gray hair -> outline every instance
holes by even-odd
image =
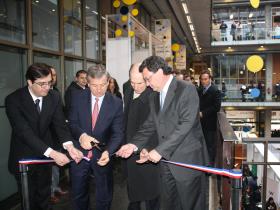
[[[97,78],[97,79],[102,77],[102,76],[106,75],[106,76],[109,81],[110,75],[107,71],[106,72],[105,66],[101,64],[96,64],[98,65],[90,66],[88,69],[88,76],[92,78]]]

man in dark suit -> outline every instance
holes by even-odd
[[[92,172],[95,178],[96,206],[96,210],[109,210],[111,204],[113,191],[112,172],[112,162],[110,162],[110,157],[119,147],[123,139],[123,105],[121,100],[106,91],[109,83],[109,75],[101,64],[96,66],[93,66],[88,69],[88,82],[89,90],[73,92],[71,105],[69,115],[69,124],[77,145],[82,150],[84,154],[91,158],[90,162],[83,161],[79,165],[71,164],[70,173],[72,184],[72,189],[74,209],[77,210],[89,210],[89,195],[88,191],[89,187],[89,177]],[[91,142],[105,144],[105,148],[102,152],[100,148],[91,146]]]
[[[199,101],[196,89],[193,85],[184,81],[177,81],[171,74],[172,70],[163,59],[157,56],[152,56],[143,61],[140,67],[140,72],[142,72],[147,85],[156,91],[150,99],[150,113],[148,118],[137,132],[137,134],[131,139],[131,143],[124,145],[116,154],[127,159],[134,151],[141,150],[146,144],[155,131],[158,135],[159,144],[152,150],[149,153],[141,151],[139,163],[142,163],[148,160],[157,163],[163,158],[167,160],[182,162],[190,164],[205,165],[208,159],[203,135],[199,119]],[[161,194],[163,201],[163,209],[170,210],[197,210],[206,209],[205,184],[206,181],[205,174],[196,170],[188,169],[161,162]]]
[[[65,122],[65,119],[62,110],[61,98],[57,92],[50,90],[52,82],[51,71],[46,65],[37,63],[30,66],[26,73],[27,86],[19,89],[6,97],[6,112],[12,128],[11,143],[9,157],[9,171],[15,175],[20,191],[21,184],[20,175],[18,169],[18,161],[22,159],[50,157],[59,165],[62,166],[66,164],[70,161],[66,155],[52,149],[54,144],[50,129],[52,125],[55,130],[60,142],[70,155],[78,163],[82,157],[82,153],[73,146],[72,137]],[[50,209],[49,201],[51,192],[51,165],[30,165],[28,177],[31,210]]]
[[[83,70],[80,70],[76,72],[75,81],[72,82],[68,87],[65,92],[64,98],[65,100],[65,112],[67,119],[68,117],[68,116],[72,98],[72,92],[76,90],[84,90],[88,88],[87,81],[87,71]]]
[[[221,96],[220,92],[214,84],[212,84],[212,77],[210,71],[206,70],[201,72],[200,77],[200,87],[198,90],[199,97],[200,101],[200,117],[202,128],[204,135],[207,147],[208,153],[209,153],[210,165],[214,165],[216,153],[216,140],[217,132],[216,134],[217,126],[217,112],[219,112],[221,107]]]
[[[141,201],[145,201],[146,210],[158,210],[160,201],[159,198],[159,169],[158,164],[146,164],[140,165],[135,162],[140,158],[137,156],[133,156],[126,160],[126,170],[128,190],[128,195],[130,202],[127,210],[141,210]],[[131,66],[129,73],[131,88],[127,88],[124,93],[124,105],[125,121],[125,135],[126,143],[130,143],[130,141],[137,131],[147,118],[150,112],[149,103],[149,97],[153,91],[149,88],[147,88],[142,73],[139,72],[139,68],[140,64],[135,64]],[[145,150],[150,150],[154,148],[158,143],[156,135],[152,135],[147,145],[145,145]]]

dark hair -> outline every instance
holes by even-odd
[[[51,75],[51,71],[49,67],[49,66],[43,63],[35,63],[29,66],[25,75],[26,80],[31,80],[33,82],[37,79],[47,77],[50,73]]]
[[[115,88],[114,87],[113,94],[115,94],[119,92],[119,87],[117,82],[115,78],[111,77],[109,79],[109,84],[111,79],[112,80],[113,80]],[[110,86],[108,86],[107,90],[110,91]]]
[[[86,74],[87,75],[88,74],[87,71],[83,70],[80,70],[76,72],[76,77],[79,77],[81,73],[82,74]]]
[[[201,79],[201,77],[203,74],[207,74],[211,80],[212,78],[212,76],[210,71],[208,70],[203,70],[200,74],[199,79]]]
[[[160,69],[162,69],[164,74],[167,75],[171,74],[172,72],[172,68],[168,66],[168,65],[164,60],[164,59],[158,56],[151,56],[149,57],[143,61],[139,68],[139,72],[143,73],[144,68],[146,68],[151,72],[155,73]]]

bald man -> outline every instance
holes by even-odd
[[[159,210],[159,169],[157,164],[137,164],[136,161],[140,157],[135,155],[130,158],[126,160],[126,168],[128,191],[129,202],[128,210],[140,210],[141,202],[144,201],[146,206],[146,210]],[[125,120],[125,143],[130,143],[130,141],[136,132],[143,123],[147,118],[150,112],[149,103],[149,98],[153,91],[147,87],[144,79],[142,73],[139,72],[139,68],[140,64],[133,64],[130,69],[129,74],[131,87],[126,89],[124,92],[124,100],[125,108],[124,106]],[[152,135],[150,143],[146,145],[144,150],[149,151],[157,145],[157,139],[156,135]]]

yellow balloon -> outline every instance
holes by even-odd
[[[250,3],[253,8],[258,8],[260,4],[260,0],[250,0]]]
[[[123,22],[126,22],[128,20],[128,16],[127,15],[123,15],[121,18],[122,23]]]
[[[116,9],[117,8],[120,6],[120,1],[119,0],[115,0],[113,3],[113,5]]]
[[[115,32],[115,36],[118,37],[122,35],[122,30],[121,29],[117,29]]]
[[[139,13],[138,8],[137,10],[136,8],[132,10],[131,13],[133,16],[137,16]]]
[[[132,37],[136,34],[135,33],[134,31],[129,31],[129,36]]]
[[[179,51],[180,47],[180,45],[176,43],[174,45],[173,43],[171,47],[172,51],[176,52]]]
[[[129,5],[135,4],[134,3],[138,0],[122,0],[124,4]]]
[[[263,57],[261,57],[257,55],[252,55],[254,56],[251,56],[247,59],[246,64],[248,70],[254,73],[258,72],[259,71],[263,68],[264,64],[264,62],[262,58]]]

